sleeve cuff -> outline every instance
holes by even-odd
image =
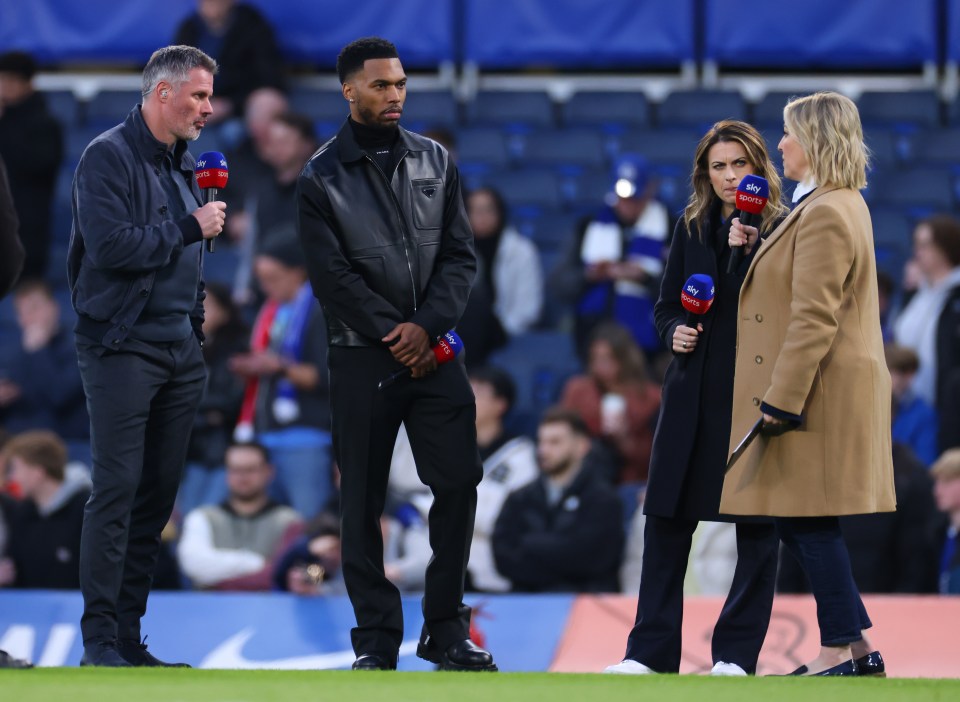
[[[429,337],[431,346],[436,343],[439,338],[450,329],[438,329],[440,325],[438,320],[432,315],[427,312],[423,309],[416,312],[409,321],[422,327],[427,333]]]
[[[191,215],[187,216],[177,221],[176,223],[181,232],[184,247],[200,241],[203,239],[202,230],[199,223],[196,218]]]
[[[768,414],[778,419],[787,421],[799,426],[803,422],[803,418],[801,415],[797,415],[781,410],[770,405],[763,401],[760,406],[761,412]]]

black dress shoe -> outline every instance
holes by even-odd
[[[80,666],[105,667],[133,667],[129,662],[120,655],[117,642],[113,640],[95,641],[84,646],[84,652],[80,662]]]
[[[855,660],[857,667],[859,676],[886,677],[885,664],[882,656],[879,651],[875,651]]]
[[[812,677],[825,676],[854,676],[858,675],[857,668],[857,664],[853,659],[816,673],[809,673],[806,665],[801,666],[796,670],[789,674],[791,676],[808,676]]]
[[[0,650],[0,668],[7,669],[26,669],[33,668],[33,664],[25,660],[16,658],[5,651]]]
[[[465,639],[452,644],[442,653],[438,651],[431,637],[427,636],[418,643],[417,656],[438,665],[440,670],[497,672],[498,668],[494,662],[492,655],[469,639]]]
[[[352,670],[396,670],[397,665],[395,660],[391,660],[384,656],[377,654],[361,654],[352,665]]]
[[[145,637],[143,642],[135,640],[121,640],[118,642],[117,649],[123,659],[127,661],[130,665],[137,667],[159,667],[190,668],[191,666],[185,663],[170,663],[159,660],[148,651]]]

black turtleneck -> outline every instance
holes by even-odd
[[[350,116],[348,120],[354,136],[360,149],[372,158],[384,173],[388,180],[391,179],[396,162],[395,147],[399,137],[399,128],[381,128],[373,127],[356,122]]]

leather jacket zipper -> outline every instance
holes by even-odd
[[[394,204],[403,244],[404,251],[412,288],[414,308],[415,313],[418,308],[418,304],[417,287],[410,257],[408,232],[402,216],[402,209],[398,199],[392,188],[391,182],[375,160],[368,154],[364,151],[363,155],[375,168],[384,180]],[[394,168],[394,174],[402,161],[409,152],[404,152],[397,160],[396,166]]]

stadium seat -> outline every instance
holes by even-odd
[[[578,220],[576,216],[560,211],[547,211],[535,217],[513,220],[516,227],[523,234],[533,240],[541,254],[563,250],[573,238]]]
[[[459,107],[452,93],[448,91],[417,91],[409,94],[403,108],[402,124],[407,128],[418,132],[433,128],[441,127],[450,129],[456,127],[459,122]]]
[[[911,91],[907,92],[864,92],[857,101],[861,119],[864,125],[881,125],[895,127],[917,127],[930,128],[939,126],[941,122],[941,108],[939,99],[935,91]]]
[[[85,112],[85,124],[92,128],[98,128],[102,131],[122,122],[134,106],[142,102],[142,96],[139,91],[123,90],[103,90],[94,95],[86,105]]]
[[[340,91],[314,89],[301,87],[292,90],[289,96],[290,107],[294,111],[305,115],[316,121],[341,124],[349,114],[349,106]]]
[[[595,130],[580,128],[581,129],[537,131],[526,135],[522,142],[523,146],[519,158],[522,163],[532,165],[596,167],[606,166],[607,160],[604,142],[599,132]]]
[[[870,209],[873,228],[876,261],[878,269],[889,273],[898,281],[902,274],[904,264],[912,256],[912,234],[914,226],[913,220],[901,212],[884,207],[880,208],[875,207]]]
[[[783,110],[790,98],[806,94],[806,91],[776,91],[768,93],[758,102],[751,106],[751,122],[764,132],[776,130],[781,132],[783,124]]]
[[[565,103],[561,105],[561,116],[563,124],[568,127],[579,126],[596,126],[608,129],[637,128],[648,127],[650,123],[649,105],[644,93],[634,92],[577,92]]]
[[[467,107],[468,122],[472,125],[497,125],[514,128],[551,127],[555,126],[554,105],[547,93],[540,91],[480,91]]]
[[[918,168],[916,169],[902,169],[875,174],[865,194],[868,202],[875,205],[901,207],[919,214],[926,210],[951,210],[954,202],[954,177],[948,169]]]
[[[511,206],[524,205],[533,205],[538,207],[558,209],[562,203],[559,177],[548,169],[523,169],[525,170],[500,171],[489,174],[484,180],[483,184],[495,187]]]
[[[746,120],[746,105],[739,93],[735,92],[703,90],[681,91],[672,93],[656,107],[657,123],[660,128],[696,127],[703,131],[717,121],[724,119]]]
[[[601,167],[587,169],[561,177],[561,185],[565,200],[576,211],[594,211],[602,206],[606,198],[612,191],[613,182],[609,168]]]
[[[80,104],[73,92],[69,90],[54,90],[43,93],[49,110],[62,125],[66,129],[78,124],[80,120]]]
[[[696,147],[703,133],[696,130],[637,130],[628,132],[617,138],[617,149],[619,153],[636,153],[642,155],[652,163],[683,164],[686,168],[692,163]]]
[[[497,168],[502,168],[507,166],[510,160],[506,142],[503,132],[496,128],[465,128],[457,132],[457,158],[461,165],[477,163],[485,164]]]
[[[954,128],[952,129],[928,130],[916,132],[910,136],[907,150],[910,162],[919,165],[936,165],[953,166],[960,165],[960,129]]]
[[[893,166],[901,160],[902,154],[906,151],[905,137],[897,132],[877,127],[864,127],[864,139],[871,153],[871,160],[878,167],[886,168]]]

